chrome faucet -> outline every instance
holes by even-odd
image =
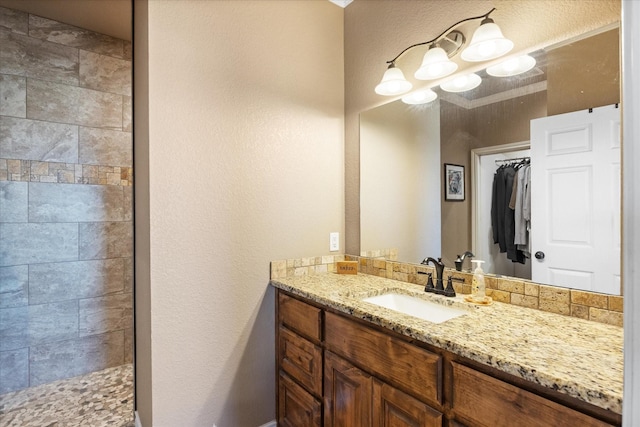
[[[443,274],[445,266],[441,258],[435,259],[431,257],[427,257],[420,263],[427,266],[431,262],[434,266],[436,270],[436,285],[433,291],[438,294],[444,294],[445,291],[443,283]]]
[[[457,258],[454,263],[455,263],[456,269],[458,271],[462,271],[462,266],[465,258],[468,257],[472,258],[476,255],[469,251],[465,251],[462,255],[463,256],[458,255]]]

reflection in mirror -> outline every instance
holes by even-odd
[[[535,258],[526,259],[524,264],[516,263],[487,253],[478,236],[489,235],[490,212],[480,210],[482,205],[490,205],[491,193],[477,185],[481,180],[478,164],[472,164],[472,158],[494,163],[500,158],[527,156],[531,138],[531,120],[620,103],[619,29],[614,25],[529,54],[537,60],[534,68],[520,75],[509,77],[492,77],[484,71],[476,73],[483,78],[480,86],[467,92],[451,93],[435,88],[439,98],[429,104],[409,105],[396,101],[360,114],[361,186],[361,252],[370,254],[382,249],[397,248],[397,261],[418,263],[427,256],[441,256],[447,266],[452,267],[458,255],[470,250],[479,258],[490,262],[486,272],[531,279],[531,266]],[[445,201],[444,163],[464,166],[466,194],[463,201]],[[533,280],[558,286],[579,287],[573,282],[549,276]],[[532,186],[542,185],[533,173]],[[466,260],[462,269],[469,270],[471,265]],[[619,288],[605,292],[619,294]],[[600,251],[617,249],[600,247]],[[611,233],[619,235],[619,228]]]

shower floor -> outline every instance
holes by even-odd
[[[133,427],[133,371],[132,364],[128,364],[95,372],[89,374],[0,395],[0,426],[5,427],[23,427],[27,426],[60,427],[87,426],[96,427],[112,426],[121,427]]]

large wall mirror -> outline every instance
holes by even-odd
[[[383,250],[393,248],[390,255],[399,261],[418,263],[426,257],[441,257],[448,267],[453,267],[457,256],[467,251],[474,252],[475,258],[486,261],[486,272],[533,280],[542,283],[620,295],[619,271],[620,265],[620,168],[620,105],[619,26],[613,25],[528,53],[536,59],[535,67],[519,76],[494,77],[481,70],[482,84],[468,92],[452,93],[434,87],[439,97],[429,104],[408,105],[398,100],[360,114],[361,189],[361,253],[374,256],[390,253]],[[554,164],[542,168],[543,161],[531,162],[531,188],[539,190],[537,196],[555,201],[555,207],[545,208],[530,221],[539,230],[549,226],[545,239],[563,243],[564,253],[552,248],[538,249],[541,239],[531,241],[530,254],[523,262],[513,262],[492,242],[491,211],[494,175],[499,166],[518,158],[537,159],[532,138],[547,138],[546,147],[561,147],[564,157],[553,156]],[[606,133],[612,157],[604,167],[582,168],[581,150],[571,146],[574,137],[598,145],[602,133]],[[445,164],[463,172],[464,193],[453,201],[445,195]],[[607,267],[606,279],[572,263],[576,259]],[[561,131],[539,130],[532,135],[532,126],[547,126],[549,121]],[[601,133],[590,119],[604,115],[606,122]],[[567,179],[548,178],[561,169]],[[602,197],[591,191],[597,185],[604,186]],[[581,191],[590,196],[574,200],[571,195]],[[604,178],[594,172],[605,167]],[[536,259],[535,252],[546,253],[544,258]],[[583,246],[591,246],[590,255],[583,251]],[[548,267],[543,274],[535,271],[541,267]],[[609,238],[604,244],[598,234]],[[471,269],[466,260],[462,268]],[[606,286],[597,286],[605,280]]]

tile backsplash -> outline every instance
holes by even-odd
[[[486,293],[496,301],[583,319],[619,326],[623,326],[623,297],[539,284],[526,280],[489,274],[485,274]],[[359,274],[367,274],[424,286],[428,277],[417,272],[434,272],[434,267],[391,261],[384,258],[347,255],[336,255],[275,261],[271,262],[271,278],[275,279],[301,275],[308,275],[335,272],[335,262],[344,260],[359,261]],[[464,279],[463,283],[454,282],[453,286],[458,294],[470,294],[473,272],[460,272],[446,267],[444,276]]]

